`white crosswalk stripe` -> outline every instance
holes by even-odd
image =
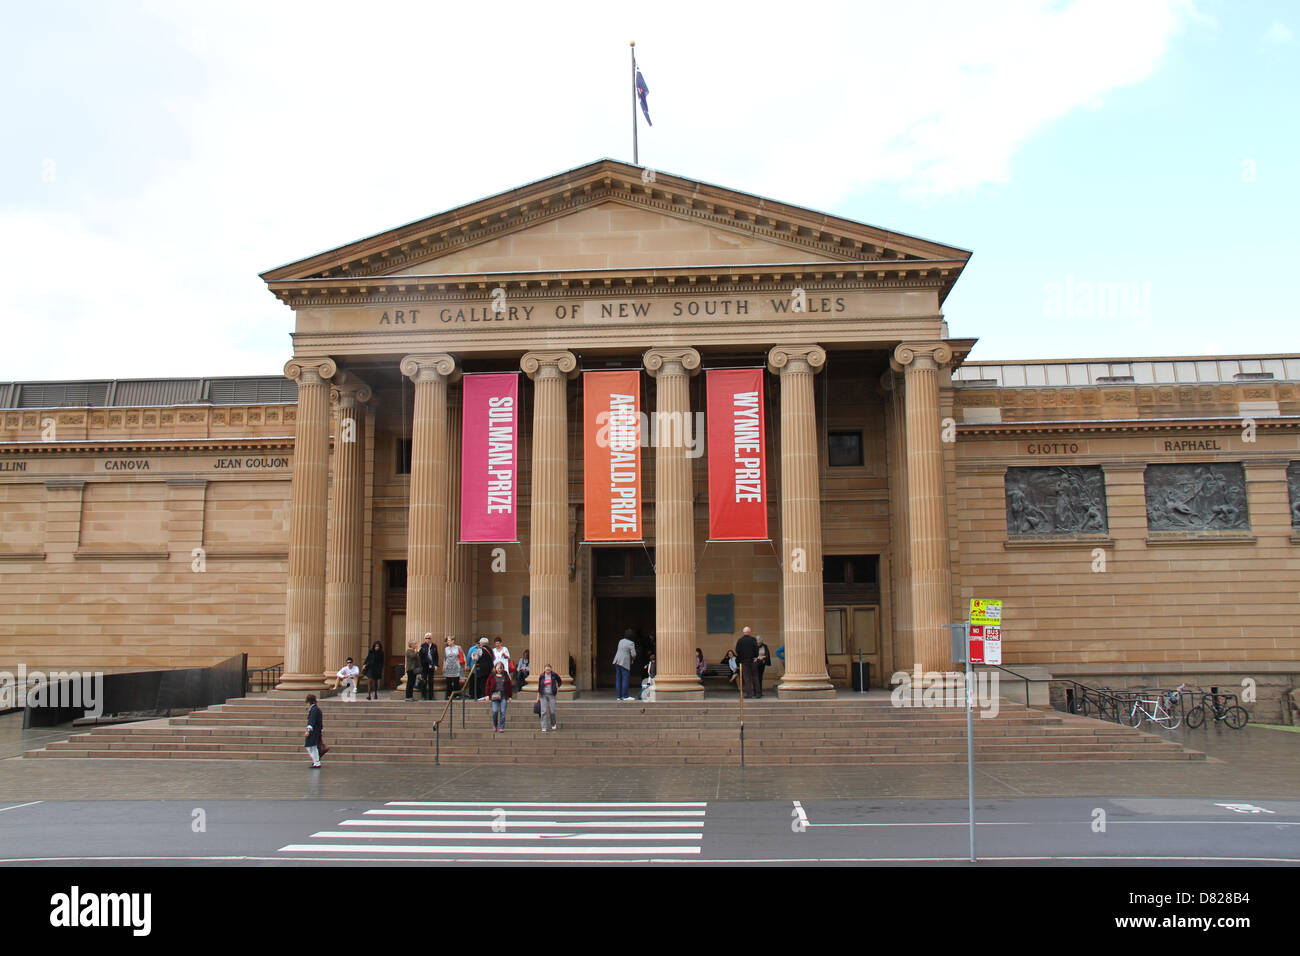
[[[466,859],[517,862],[609,859],[622,861],[695,858],[701,854],[707,803],[640,802],[482,802],[392,801],[379,808],[365,810],[360,818],[340,821],[335,829],[317,831],[306,842],[282,846],[279,853],[343,859]]]

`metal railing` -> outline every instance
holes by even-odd
[[[434,723],[435,751],[435,765],[440,765],[440,735],[441,725],[447,717],[456,699],[459,698],[461,702],[461,711],[462,729],[465,729],[465,693],[467,686],[465,677],[462,676],[462,684],[447,697],[443,710]],[[449,731],[449,739],[454,739],[454,718],[448,723]]]
[[[738,662],[737,681],[739,695],[738,699],[739,707],[739,718],[740,763],[742,770],[745,766],[745,736],[744,713],[744,670],[745,666],[743,662]]]
[[[275,689],[282,677],[284,665],[281,661],[280,663],[267,667],[252,669],[247,670],[246,692],[265,692]]]

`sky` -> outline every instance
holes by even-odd
[[[972,360],[1300,352],[1300,314],[1292,294],[1300,203],[1300,4],[1171,0],[848,3],[470,4],[111,0],[10,5],[0,48],[0,380],[278,374],[291,353],[292,312],[268,293],[259,272],[604,157],[631,161],[629,40],[635,40],[655,126],[640,126],[643,165],[972,250],[974,255],[943,308],[953,337],[979,338]]]

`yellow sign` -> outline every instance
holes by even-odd
[[[1002,622],[1002,600],[971,599],[970,604],[969,621],[970,625],[995,626],[1000,626]]]

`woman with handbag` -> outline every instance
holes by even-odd
[[[327,749],[323,742],[323,714],[317,703],[317,696],[313,694],[307,694],[305,699],[308,706],[308,718],[304,746],[312,762],[310,766],[314,769],[320,769],[321,765],[320,761],[321,757]]]
[[[486,684],[486,693],[490,702],[494,732],[504,732],[508,702],[512,695],[513,691],[512,683],[504,662],[499,662],[488,678]]]
[[[460,689],[462,672],[465,662],[464,655],[453,635],[447,635],[443,653],[443,671],[446,684],[446,699],[451,699],[452,695]]]
[[[421,662],[420,655],[415,641],[409,641],[405,656],[405,675],[406,681],[405,700],[409,702],[413,700],[413,695],[416,688],[416,684],[421,672]]]
[[[556,730],[556,706],[558,691],[562,682],[560,676],[547,664],[538,680],[538,696],[534,711],[540,718],[542,732],[552,731]]]

